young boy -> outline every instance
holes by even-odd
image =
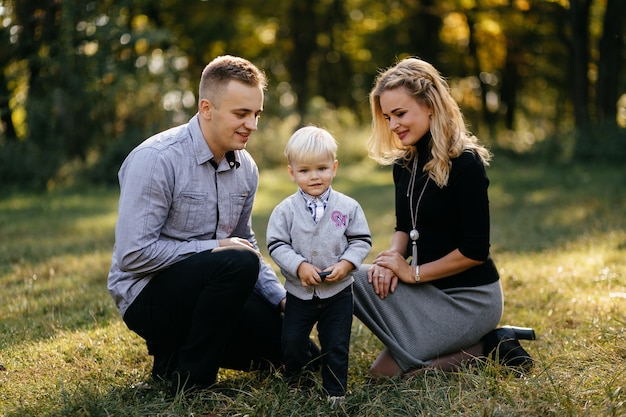
[[[320,359],[322,370],[323,387],[333,405],[344,400],[347,388],[348,358],[353,309],[352,272],[357,269],[371,250],[371,236],[364,213],[357,201],[331,188],[331,183],[336,174],[338,163],[336,158],[337,144],[332,135],[324,129],[308,126],[298,130],[290,137],[285,150],[290,178],[300,187],[298,191],[281,202],[273,211],[268,222],[267,243],[270,256],[280,268],[286,280],[285,285],[287,296],[283,327],[282,346],[286,377],[296,376],[303,369],[313,370],[312,363],[318,358],[312,358],[308,346],[310,333],[316,322],[322,355]]]

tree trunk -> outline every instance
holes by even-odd
[[[12,118],[12,111],[9,105],[9,97],[10,93],[7,87],[7,81],[3,71],[0,71],[0,123],[2,124],[4,132],[3,136],[7,142],[13,142],[17,141],[17,135]]]
[[[410,28],[409,32],[410,46],[412,52],[441,70],[439,55],[441,52],[439,33],[442,25],[442,19],[436,8],[436,0],[420,0],[410,5],[409,16],[407,20]]]
[[[518,90],[522,88],[522,84],[523,80],[519,72],[519,69],[523,61],[523,50],[516,39],[508,38],[507,43],[507,54],[504,69],[502,76],[500,94],[502,103],[506,105],[505,118],[505,125],[508,130],[513,130],[515,126],[515,114],[517,110],[517,96]]]
[[[352,103],[352,97],[346,94],[345,90],[350,88],[352,70],[349,60],[344,54],[341,48],[343,41],[338,34],[343,32],[343,28],[347,19],[344,9],[344,0],[333,0],[321,16],[320,25],[320,32],[326,32],[329,40],[329,46],[318,46],[317,49],[320,54],[317,86],[316,93],[321,95],[331,104],[337,107],[344,106],[350,106]]]
[[[589,122],[589,83],[588,79],[589,47],[589,12],[591,0],[570,0],[570,18],[572,33],[572,37],[570,45],[571,51],[572,90],[574,110],[575,122],[577,128],[586,128]]]
[[[571,86],[575,128],[575,158],[582,161],[591,158],[595,152],[589,113],[589,81],[588,76],[589,54],[589,12],[591,0],[571,0],[569,13],[572,35],[570,42],[570,50]]]
[[[309,98],[308,90],[309,70],[310,59],[316,50],[316,39],[317,35],[316,18],[316,14],[314,8],[314,2],[302,1],[294,1],[290,10],[290,21],[289,23],[292,46],[287,63],[291,80],[291,86],[297,96],[297,109],[300,115],[304,116]]]
[[[619,78],[624,62],[624,39],[626,35],[626,2],[622,0],[608,0],[604,18],[604,27],[602,37],[599,43],[599,49],[598,76],[596,84],[596,96],[595,104],[597,121],[601,123],[608,122],[615,122],[620,82]]]

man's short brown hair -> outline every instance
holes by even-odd
[[[232,80],[238,81],[252,87],[258,86],[265,91],[267,84],[267,80],[265,74],[257,67],[249,61],[243,58],[229,55],[224,55],[213,59],[203,70],[200,82],[199,91],[199,99],[207,99],[215,104],[215,102],[219,95],[220,90]]]

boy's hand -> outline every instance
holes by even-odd
[[[328,267],[323,271],[329,271],[331,272],[325,279],[326,282],[332,283],[340,281],[345,278],[350,271],[354,269],[354,265],[352,263],[345,260],[342,260],[334,265]]]
[[[332,271],[321,271],[323,272],[319,272],[318,275],[321,279],[323,282],[326,278],[326,277],[332,273]]]
[[[303,287],[307,287],[310,285],[317,285],[322,282],[322,280],[317,273],[321,271],[318,267],[306,262],[302,262],[299,266],[297,272],[299,278]]]

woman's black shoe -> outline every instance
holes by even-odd
[[[512,332],[515,338],[519,340],[536,340],[535,330],[531,328],[512,326],[502,326],[501,328],[495,330],[501,330],[505,332]]]
[[[484,349],[484,355],[501,364],[510,368],[523,372],[529,371],[533,365],[533,361],[530,355],[521,346],[518,339],[529,340],[536,340],[534,329],[509,326],[505,326],[493,330],[483,337]]]

